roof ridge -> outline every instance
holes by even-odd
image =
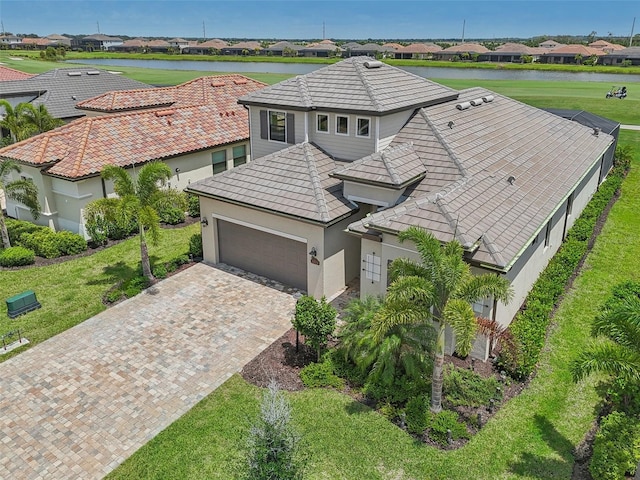
[[[86,125],[81,137],[80,138],[82,139],[81,144],[76,153],[77,153],[76,161],[72,169],[71,169],[74,175],[79,171],[83,160],[89,139],[91,129],[92,129],[94,117],[86,117],[86,122],[85,120]]]
[[[440,210],[453,232],[454,239],[459,236],[461,243],[463,247],[468,248],[473,244],[468,241],[465,235],[460,227],[459,219],[454,219],[442,201],[442,197],[436,197],[434,203],[439,210]]]
[[[420,108],[420,113],[422,117],[430,128],[438,140],[445,149],[447,153],[454,162],[460,171],[463,177],[467,177],[468,173],[459,159],[455,153],[450,147],[433,123],[429,118],[424,108]]]
[[[390,148],[385,149],[380,152],[381,159],[384,165],[392,180],[396,184],[401,184],[402,182],[400,177],[397,173],[395,168],[392,164],[390,160],[387,155],[392,152],[407,149],[411,144],[410,142],[406,142]]]
[[[484,244],[496,263],[496,264],[504,267],[507,263],[501,253],[495,249],[495,243],[492,239],[489,234],[485,232],[482,235],[481,239]]]
[[[305,160],[307,164],[314,195],[321,219],[323,222],[327,222],[331,220],[328,210],[326,201],[322,187],[319,175],[311,149],[311,145],[308,143],[303,143],[302,146]]]
[[[295,78],[298,88],[302,100],[307,107],[312,107],[312,100],[309,91],[308,85],[304,76],[300,75]]]
[[[357,62],[355,60],[351,63],[354,65],[355,70],[363,85],[376,111],[382,110],[381,106],[375,95],[370,83],[364,74],[363,68],[365,68],[363,63]]]

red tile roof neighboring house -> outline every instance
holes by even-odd
[[[35,75],[16,70],[5,66],[0,66],[0,81],[6,81],[21,80],[33,77]]]
[[[25,164],[43,167],[43,174],[75,180],[96,175],[107,165],[131,166],[158,159],[162,160],[248,139],[249,135],[248,115],[246,109],[236,104],[233,109],[220,110],[214,105],[205,105],[95,117],[85,117],[53,130],[1,149],[0,158],[9,158]]]
[[[608,53],[615,51],[621,50],[625,48],[623,45],[615,44],[609,42],[601,39],[596,41],[589,44],[588,47],[602,50]]]
[[[266,84],[243,76],[231,74],[233,75],[205,76],[176,86],[159,88],[108,92],[104,94],[78,103],[77,108],[108,113],[121,112],[129,110],[156,108],[167,106],[180,107],[205,104],[215,106],[221,110],[226,110],[235,108],[238,98],[242,96],[264,88]]]
[[[454,45],[443,50],[441,52],[452,53],[486,53],[490,51],[490,50],[483,46],[479,44],[469,43],[463,43],[465,44]]]
[[[26,37],[22,39],[22,43],[27,45],[46,46],[57,44],[58,42],[48,38],[36,38]]]
[[[439,45],[431,44],[418,43],[414,43],[404,47],[400,47],[397,51],[400,53],[415,54],[427,54],[437,52],[443,50]]]
[[[551,56],[557,56],[562,55],[566,56],[571,55],[581,55],[584,57],[588,57],[594,55],[600,56],[607,54],[603,50],[587,47],[583,45],[575,44],[570,45],[566,45],[553,49],[544,55]]]

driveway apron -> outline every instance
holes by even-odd
[[[272,288],[203,264],[196,265],[157,284],[155,288],[117,305],[1,364],[0,369],[0,479],[45,479],[102,478],[157,434],[190,409],[290,328],[295,299],[283,289]]]

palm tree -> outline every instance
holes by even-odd
[[[10,181],[8,177],[11,172],[21,173],[21,169],[19,165],[13,161],[9,160],[5,160],[0,163],[0,190],[4,191],[5,196],[10,199],[14,200],[23,204],[29,209],[34,219],[39,218],[40,212],[40,206],[37,188],[31,179],[22,179]],[[4,217],[4,212],[0,210],[0,232],[2,239],[3,248],[9,248],[11,245]]]
[[[167,165],[159,161],[155,161],[145,164],[138,172],[137,176],[134,180],[123,167],[108,164],[102,171],[102,178],[114,181],[114,192],[119,196],[119,201],[115,206],[119,223],[124,228],[132,222],[137,224],[140,237],[141,260],[143,276],[149,279],[153,279],[146,240],[147,236],[153,245],[158,243],[160,228],[160,222],[157,207],[163,200],[166,190],[160,188],[171,178],[171,170]]]
[[[35,135],[51,130],[60,126],[64,125],[64,122],[51,116],[44,104],[41,104],[36,107],[31,104],[25,104],[21,112],[22,116],[22,122],[28,130],[28,136]]]
[[[604,336],[612,341],[591,346],[588,350],[581,352],[572,365],[573,380],[578,381],[595,372],[599,372],[622,378],[636,384],[640,383],[640,298],[632,296],[609,308],[604,310],[595,318],[592,330],[594,336]]]
[[[9,143],[15,143],[28,137],[27,136],[24,131],[24,127],[22,113],[25,107],[26,103],[21,103],[13,107],[6,99],[0,99],[0,108],[4,110],[4,113],[0,122],[0,126],[8,132],[9,136]]]
[[[441,411],[445,344],[445,329],[448,324],[456,335],[456,350],[459,355],[466,356],[470,353],[478,326],[471,303],[487,297],[492,297],[506,304],[512,298],[512,290],[508,281],[504,278],[493,274],[472,275],[469,264],[464,261],[462,246],[455,240],[443,244],[427,231],[417,227],[411,227],[397,236],[401,242],[408,240],[413,241],[421,258],[420,262],[404,259],[397,259],[392,263],[390,275],[392,282],[388,290],[384,308],[376,318],[378,338],[389,330],[399,324],[431,323],[435,321],[439,323],[435,352],[435,359],[432,378],[431,410],[437,412]]]

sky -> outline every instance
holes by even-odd
[[[0,17],[5,31],[15,34],[88,34],[100,33],[114,36],[149,37],[319,39],[324,38],[347,39],[460,39],[464,31],[464,38],[525,38],[544,35],[587,35],[595,31],[601,39],[610,35],[627,37],[631,32],[633,19],[640,16],[640,1],[528,0],[490,1],[436,0],[369,0],[365,1],[299,0],[278,1],[262,0],[153,0],[0,0]],[[633,32],[640,33],[640,19]]]

